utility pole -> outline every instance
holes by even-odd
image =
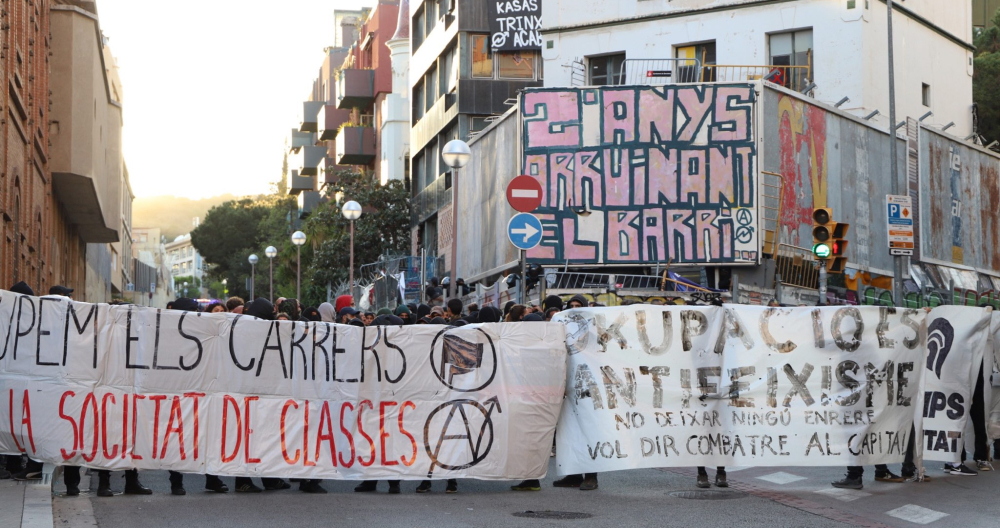
[[[887,8],[888,58],[889,93],[889,106],[890,172],[891,194],[900,195],[900,187],[897,166],[897,151],[894,69],[894,51],[892,17],[894,0],[886,0]],[[903,268],[903,256],[897,255],[893,257],[893,302],[896,307],[903,306],[902,294]]]

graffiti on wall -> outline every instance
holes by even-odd
[[[813,208],[827,206],[828,163],[826,148],[826,128],[825,123],[827,112],[823,109],[781,93],[778,101],[780,154],[780,172],[786,179],[783,189],[781,220],[782,241],[804,246],[797,238],[799,226],[811,225]],[[811,203],[801,201],[801,196],[812,197]]]
[[[757,157],[755,138],[755,105],[758,97],[752,84],[695,86],[623,86],[591,88],[529,90],[522,94],[524,173],[539,179],[543,189],[543,203],[536,212],[544,227],[542,243],[527,255],[539,263],[639,263],[658,262],[720,264],[757,263],[759,256]]]

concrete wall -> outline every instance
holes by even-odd
[[[765,65],[769,64],[769,33],[813,28],[815,98],[832,103],[849,96],[850,100],[843,108],[861,116],[877,109],[884,115],[877,118],[888,127],[886,15],[884,2],[859,0],[852,9],[842,0],[732,1],[714,0],[621,0],[610,2],[599,0],[545,0],[543,7],[543,53],[546,87],[572,86],[582,63],[586,77],[587,56],[625,52],[628,59],[674,58],[676,46],[715,40],[717,65]],[[961,44],[971,42],[970,0],[919,0],[906,2],[905,8],[937,25],[953,39],[931,29],[899,9],[894,17],[898,114],[920,116],[930,109],[935,113],[932,123],[956,122],[955,133],[963,137],[971,133],[971,66],[968,61],[971,51]],[[926,109],[921,103],[921,84],[927,82],[932,88],[932,105]]]

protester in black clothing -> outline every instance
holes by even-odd
[[[439,287],[439,283],[437,277],[431,277],[428,281],[428,283],[424,291],[424,294],[427,304],[431,306],[440,306],[443,302],[443,290]]]

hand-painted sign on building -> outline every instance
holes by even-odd
[[[756,121],[756,93],[752,84],[686,86],[626,86],[529,90],[521,95],[524,150],[524,173],[539,179],[545,197],[536,213],[545,227],[541,244],[527,253],[529,258],[545,263],[643,263],[658,262],[720,264],[755,264],[759,257]]]

